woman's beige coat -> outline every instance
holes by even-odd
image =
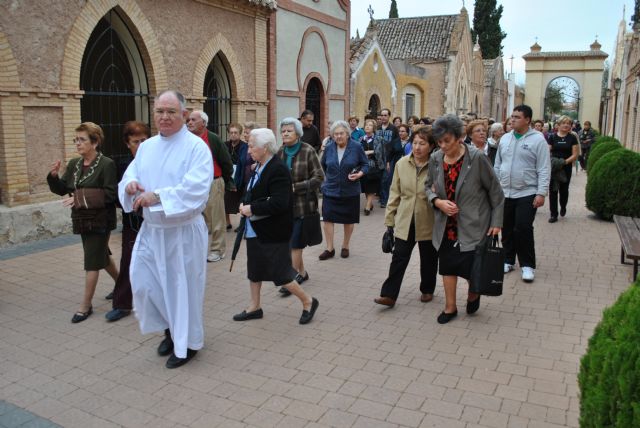
[[[434,210],[428,202],[424,188],[428,173],[428,165],[423,166],[418,172],[415,162],[413,152],[409,155],[402,157],[396,164],[386,209],[385,222],[386,226],[394,227],[394,236],[405,241],[408,239],[409,231],[412,219],[415,223],[415,241],[431,240],[434,220]]]

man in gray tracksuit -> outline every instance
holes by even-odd
[[[532,109],[526,105],[520,105],[515,107],[511,117],[512,131],[501,138],[496,156],[494,169],[505,194],[505,205],[502,242],[505,250],[505,273],[512,271],[517,257],[522,270],[522,279],[526,282],[533,282],[536,266],[533,222],[538,208],[544,205],[545,196],[548,192],[550,177],[550,157],[548,145],[542,133],[530,128],[532,117]]]

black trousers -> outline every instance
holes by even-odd
[[[388,277],[384,282],[380,293],[381,297],[389,297],[396,300],[398,297],[404,275],[410,260],[412,252],[416,244],[415,237],[415,227],[412,222],[408,236],[407,241],[396,238]],[[420,257],[420,274],[421,278],[420,287],[421,294],[433,294],[435,289],[437,273],[438,260],[438,256],[437,252],[433,246],[431,240],[425,241],[418,241]]]
[[[131,227],[127,221],[123,221],[122,238],[122,249],[119,274],[114,287],[112,305],[113,309],[132,310],[132,292],[129,274],[130,263],[133,249],[137,235],[137,230]]]
[[[517,256],[519,263],[521,267],[530,267],[535,269],[536,264],[533,221],[534,222],[537,209],[533,207],[533,202],[536,195],[532,195],[519,198],[505,198],[505,206],[503,222],[502,241],[505,253],[505,263],[514,264]]]
[[[567,183],[557,183],[558,190],[551,190],[555,187],[555,183],[552,178],[550,184],[550,194],[549,198],[550,206],[550,213],[551,217],[558,217],[558,197],[559,195],[560,207],[566,209],[568,201],[569,193],[569,187],[572,174],[572,166],[571,164],[565,165],[564,170],[567,177]]]

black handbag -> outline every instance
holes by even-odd
[[[323,240],[320,222],[320,215],[318,211],[310,213],[306,212],[310,204],[310,193],[309,184],[307,184],[306,198],[305,203],[305,212],[302,218],[301,236],[300,237],[301,244],[308,246],[312,246],[320,244]]]
[[[485,236],[481,242],[476,246],[470,279],[470,292],[490,296],[498,296],[502,295],[503,288],[504,268],[504,249],[498,246],[498,235],[491,237]]]
[[[389,226],[383,235],[382,240],[382,249],[383,253],[390,253],[393,251],[395,242],[393,228]]]

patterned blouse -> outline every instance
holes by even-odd
[[[444,174],[446,194],[449,201],[455,201],[455,190],[462,166],[464,157],[464,155],[454,164],[443,163],[444,167]],[[446,238],[451,241],[457,241],[457,215],[447,217],[445,229]]]

